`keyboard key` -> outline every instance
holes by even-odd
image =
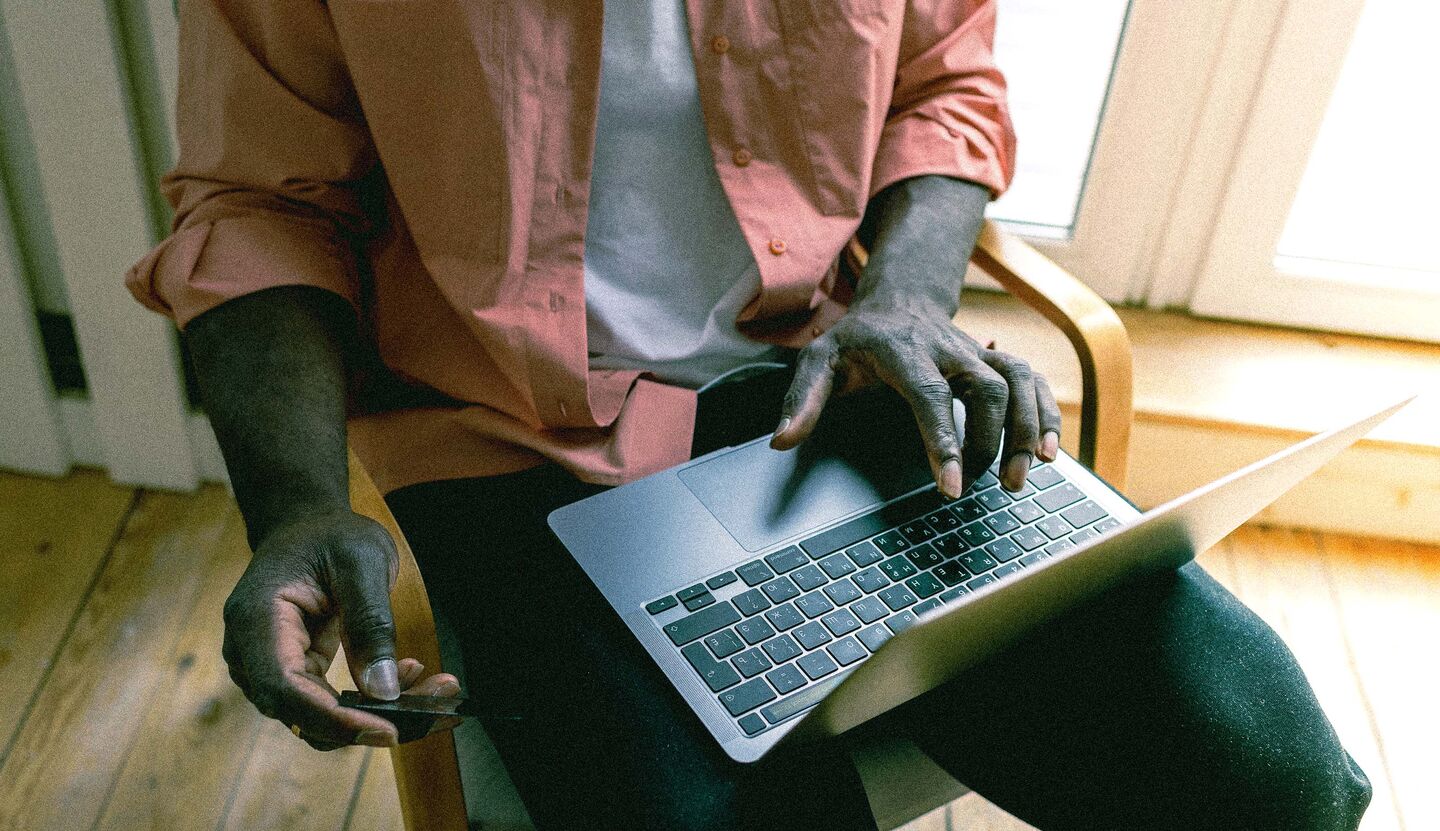
[[[927,571],[908,579],[905,584],[918,598],[923,599],[928,598],[942,591],[944,587],[938,579]]]
[[[903,537],[913,545],[917,545],[935,537],[938,532],[922,519],[917,519],[903,525],[898,529]]]
[[[986,573],[969,581],[965,584],[966,588],[973,591],[997,582],[997,580],[992,573]]]
[[[838,666],[824,650],[818,650],[802,657],[795,662],[811,680],[817,680],[837,670]]]
[[[1050,539],[1059,539],[1071,533],[1072,528],[1063,518],[1058,515],[1052,515],[1045,518],[1036,524],[1034,527],[1040,530]]]
[[[943,558],[948,559],[955,557],[969,549],[969,545],[964,541],[958,533],[950,533],[933,540],[930,544]]]
[[[1023,554],[1024,550],[1008,538],[1002,538],[984,546],[984,551],[999,562],[1008,562],[1017,558]]]
[[[992,465],[976,482],[973,487],[977,491],[986,489],[995,485],[999,482],[995,472],[998,468],[998,460],[997,463]]]
[[[787,664],[777,668],[766,674],[766,678],[777,691],[782,695],[789,693],[803,686],[806,682],[805,675],[793,664]]]
[[[706,582],[706,586],[712,590],[720,588],[735,582],[738,578],[734,572],[728,571],[710,578]]]
[[[750,713],[739,719],[738,723],[743,732],[748,736],[754,736],[761,732],[765,729],[765,723],[758,714]]]
[[[1000,512],[986,517],[983,521],[986,526],[998,536],[1006,534],[1020,527],[1022,523],[1007,512]]]
[[[1068,540],[1078,546],[1088,541],[1100,535],[1092,529],[1087,528],[1069,536]]]
[[[791,603],[787,603],[765,612],[765,617],[774,628],[779,631],[786,631],[804,622],[804,617]]]
[[[1120,526],[1121,523],[1113,517],[1109,517],[1096,523],[1093,527],[1096,532],[1103,534]]]
[[[955,530],[962,524],[958,517],[950,509],[942,509],[924,517],[925,521],[939,534],[943,534]]]
[[[683,589],[676,593],[676,596],[682,603],[707,592],[705,584],[696,584],[696,585]]]
[[[807,564],[808,560],[804,552],[796,546],[791,546],[768,555],[764,558],[765,562],[777,574],[782,574]]]
[[[1028,499],[1011,506],[1007,511],[1022,524],[1027,524],[1045,516],[1044,510],[1035,504],[1033,500]]]
[[[866,541],[847,549],[846,553],[858,567],[864,568],[880,561],[884,556],[873,543]]]
[[[890,580],[876,568],[871,567],[858,572],[851,580],[867,594],[875,592],[890,584]]]
[[[909,628],[913,626],[918,622],[914,614],[910,610],[905,611],[893,616],[885,621],[886,626],[897,635]]]
[[[696,611],[715,602],[715,598],[710,592],[706,591],[701,594],[682,602],[688,611]]]
[[[902,585],[895,585],[880,592],[878,596],[893,612],[907,607],[918,601],[915,595],[906,587]]]
[[[836,553],[821,560],[818,564],[828,577],[833,580],[837,580],[855,571],[857,567],[844,553]]]
[[[999,487],[993,487],[976,495],[976,500],[990,512],[1000,511],[1013,501],[1011,497]]]
[[[790,577],[802,591],[810,591],[828,582],[828,578],[824,574],[817,566],[811,564],[794,572]]]
[[[930,512],[941,505],[941,501],[937,493],[932,489],[917,493],[886,506],[877,511],[857,518],[803,541],[800,545],[815,560],[833,552],[860,542],[900,523]]]
[[[781,635],[763,644],[762,647],[769,657],[777,666],[803,653],[800,647],[790,635]],[[789,690],[779,690],[783,693]]]
[[[947,603],[952,602],[966,595],[970,594],[970,590],[962,586],[957,586],[943,592],[939,597],[941,601]]]
[[[767,722],[773,725],[799,713],[817,704],[840,684],[849,673],[836,676],[818,684],[814,684],[788,698],[764,708],[760,712]]]
[[[730,629],[726,629],[706,637],[704,642],[714,656],[718,659],[727,657],[743,649],[743,644],[735,632]]]
[[[807,650],[812,650],[833,639],[831,635],[819,621],[812,621],[797,628],[791,633],[797,642]]]
[[[1014,492],[1006,491],[1006,495],[1014,501],[1018,501],[1034,495],[1038,491],[1026,481],[1019,490]]]
[[[949,508],[962,523],[970,523],[983,517],[989,512],[972,496],[963,499]]]
[[[870,624],[888,615],[890,611],[886,605],[875,597],[867,597],[852,604],[849,608],[863,623]]]
[[[771,606],[770,602],[760,589],[751,589],[735,597],[733,601],[736,608],[747,617],[763,611]]]
[[[737,671],[745,678],[751,678],[771,668],[772,664],[759,648],[751,648],[737,655],[732,659],[732,663]]]
[[[863,593],[849,580],[842,580],[824,588],[824,592],[836,606],[843,606],[861,597]]]
[[[763,619],[759,617],[755,617],[742,621],[735,625],[734,629],[744,640],[746,644],[755,645],[772,637],[776,634],[774,629]]]
[[[721,602],[665,626],[664,630],[676,646],[682,646],[733,624],[739,621],[741,616],[729,602]]]
[[[1011,534],[1009,539],[1027,551],[1032,551],[1043,546],[1049,542],[1049,538],[1034,527],[1025,527]]]
[[[926,543],[917,546],[905,552],[905,556],[919,569],[924,570],[939,564],[944,559],[930,543]]]
[[[868,655],[867,650],[853,637],[847,637],[828,646],[826,650],[839,666],[847,666],[863,659]]]
[[[679,603],[673,595],[668,595],[651,602],[645,606],[645,610],[652,615],[657,615],[675,606]]]
[[[1082,528],[1108,516],[1104,509],[1091,500],[1086,500],[1061,512],[1061,516],[1077,528]]]
[[[757,560],[743,565],[736,569],[737,573],[747,586],[753,587],[771,579],[775,576],[763,563]]]
[[[774,700],[778,697],[765,680],[761,678],[757,678],[731,690],[720,694],[719,699],[732,716],[738,716]]]
[[[995,539],[995,534],[981,522],[975,522],[962,528],[957,532],[965,543],[973,548],[980,546]]]
[[[940,607],[941,601],[937,598],[931,598],[913,607],[910,611],[918,617],[931,610]]]
[[[899,582],[916,573],[916,568],[903,556],[896,556],[882,563],[880,567],[887,577],[894,582]]]
[[[1047,559],[1049,555],[1042,551],[1034,551],[1021,558],[1019,562],[1023,565],[1028,566],[1032,566],[1043,559]]]
[[[958,561],[973,574],[979,575],[997,566],[998,562],[981,549],[961,555]]]
[[[1064,481],[1064,476],[1048,464],[1040,467],[1032,468],[1028,474],[1027,481],[1036,488],[1044,490]]]
[[[801,593],[789,577],[782,576],[763,584],[761,589],[771,602],[777,604],[785,602],[797,596]]]
[[[886,556],[896,554],[909,547],[910,543],[904,538],[897,528],[879,535],[871,541]]]
[[[991,574],[998,580],[1012,575],[1021,571],[1023,567],[1017,562],[1012,562],[1004,565],[994,570]]]
[[[877,624],[861,630],[857,635],[858,639],[872,652],[876,651],[888,640],[893,636],[889,629],[884,626]]]
[[[933,574],[946,586],[955,586],[972,576],[957,560],[945,563],[933,570]]]
[[[681,652],[700,675],[712,692],[719,692],[740,682],[740,675],[727,663],[714,660],[701,642],[696,642],[682,648]]]
[[[1066,482],[1042,493],[1034,498],[1034,502],[1049,513],[1053,513],[1084,499],[1084,494],[1073,484]]]
[[[861,624],[854,614],[847,609],[840,609],[822,617],[821,622],[837,637],[843,636],[860,628]]]
[[[797,607],[808,618],[815,619],[834,610],[834,606],[822,592],[812,592],[795,601]]]
[[[1077,547],[1072,543],[1067,540],[1061,540],[1048,546],[1044,550],[1047,555],[1053,556]]]

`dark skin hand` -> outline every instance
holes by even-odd
[[[354,743],[390,747],[398,741],[395,726],[378,716],[341,706],[325,675],[342,643],[353,678],[362,692],[373,698],[394,699],[401,693],[448,696],[460,693],[455,677],[444,673],[424,677],[424,667],[412,658],[396,659],[389,592],[396,576],[397,556],[394,542],[382,526],[349,510],[345,429],[347,356],[354,353],[355,315],[340,296],[309,287],[280,287],[227,302],[191,321],[185,333],[200,383],[201,394],[222,449],[255,556],[224,605],[224,654],[233,680],[262,713],[295,728],[313,748],[328,750]],[[454,725],[453,720],[437,724],[437,730]]]
[[[877,383],[886,384],[903,396],[913,410],[937,485],[948,496],[957,497],[1000,456],[1002,485],[1013,492],[1021,489],[1033,456],[1052,462],[1058,452],[1060,414],[1047,382],[1018,357],[985,347],[950,323],[958,307],[965,269],[980,230],[990,192],[980,185],[944,176],[931,175],[902,180],[879,192],[870,202],[859,235],[871,253],[849,310],[833,327],[802,350],[771,446],[781,450],[796,447],[812,433],[829,396]],[[962,405],[958,424],[953,404],[958,396]]]

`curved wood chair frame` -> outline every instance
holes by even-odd
[[[1132,410],[1131,349],[1125,328],[1109,305],[1085,285],[1024,242],[987,221],[975,249],[972,260],[1014,296],[1036,310],[1064,332],[1079,357],[1082,378],[1079,459],[1117,487],[1124,487]],[[412,831],[464,831],[468,825],[454,740],[447,732],[392,749],[399,799],[406,827]],[[392,594],[398,654],[415,657],[434,671],[441,668],[440,648],[430,605],[414,555],[377,489],[352,450],[350,454],[350,493],[353,509],[382,523],[395,538],[400,554],[399,576]],[[846,254],[855,266],[863,266],[867,253],[853,241]]]

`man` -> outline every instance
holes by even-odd
[[[958,494],[999,454],[1004,487],[1021,488],[1032,456],[1055,457],[1060,419],[1046,384],[1018,358],[983,347],[949,325],[985,203],[1009,182],[1014,149],[1001,78],[992,63],[993,1],[791,0],[761,3],[599,0],[187,0],[181,3],[180,161],[165,183],[177,211],[176,233],[129,274],[135,296],[183,325],[206,406],[225,454],[255,556],[226,605],[225,660],[251,701],[317,748],[395,742],[387,722],[338,705],[322,674],[342,640],[355,679],[370,696],[459,693],[456,681],[394,654],[387,592],[395,567],[393,543],[378,526],[350,512],[346,494],[346,435],[376,475],[416,552],[438,612],[457,634],[473,699],[540,828],[873,828],[869,810],[842,742],[743,766],[730,763],[543,525],[553,507],[769,430],[780,449],[803,442],[832,393],[883,383],[909,403],[942,492]],[[1015,648],[868,726],[908,736],[963,782],[1041,828],[1353,828],[1369,798],[1368,784],[1338,743],[1292,658],[1272,632],[1196,567],[1128,589],[1044,628]],[[873,255],[854,283],[833,268],[843,244],[857,231]],[[795,366],[728,383],[715,379],[750,364]],[[963,426],[953,420],[952,394],[966,405]]]

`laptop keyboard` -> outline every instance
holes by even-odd
[[[649,602],[644,609],[654,616],[683,605],[687,614],[660,627],[746,735],[755,736],[813,707],[888,639],[914,625],[920,616],[1120,525],[1052,465],[1034,462],[1025,487],[1016,494],[1001,489],[993,468],[958,500],[947,500],[933,486],[794,544]]]

